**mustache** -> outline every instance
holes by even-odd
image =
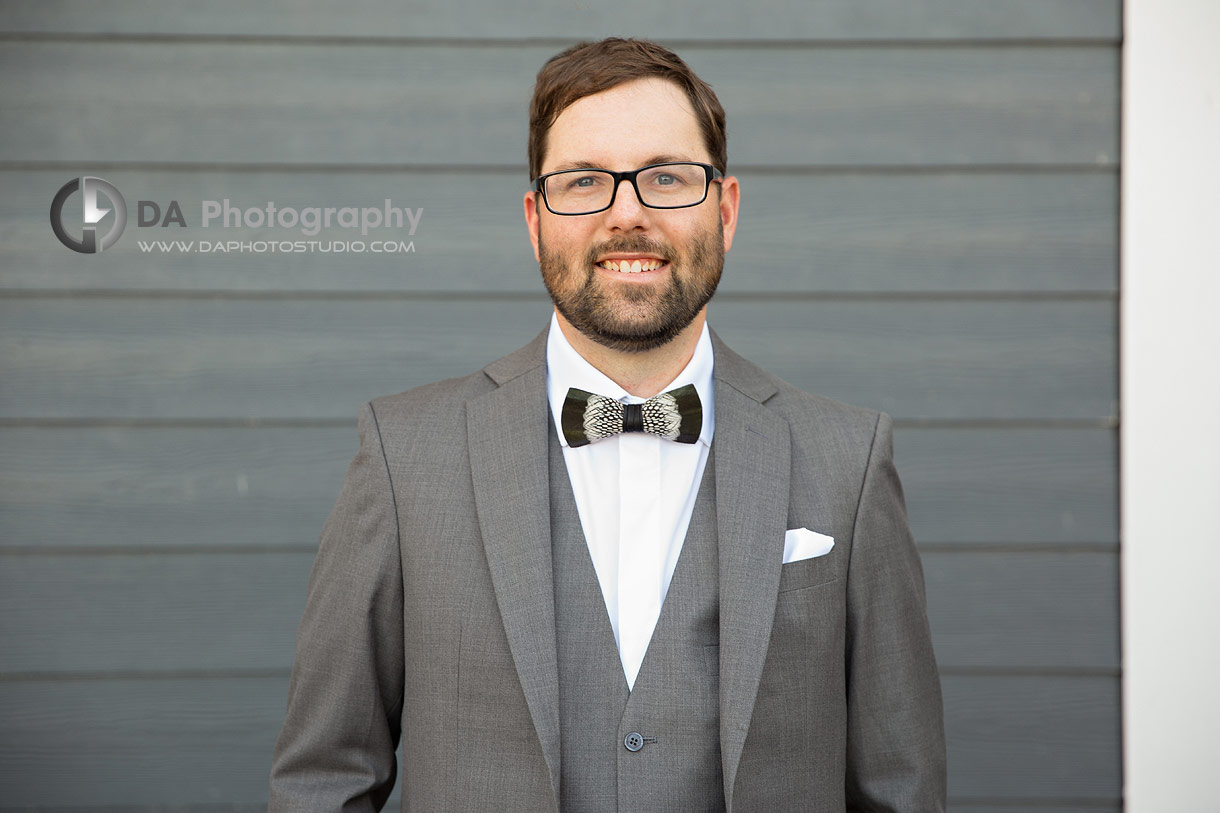
[[[671,246],[643,235],[621,236],[590,247],[586,255],[586,261],[588,265],[592,265],[602,256],[613,253],[636,253],[653,255],[663,259],[668,262],[672,260],[675,253]]]

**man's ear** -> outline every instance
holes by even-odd
[[[724,242],[724,249],[727,253],[731,247],[737,224],[740,198],[740,187],[737,179],[733,176],[726,176],[720,183],[720,196],[719,207],[723,230]]]
[[[536,260],[540,262],[539,247],[539,228],[540,214],[538,208],[539,197],[540,193],[531,190],[525,194],[523,203],[524,207],[524,214],[530,239],[534,252]]]

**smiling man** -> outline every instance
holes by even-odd
[[[272,811],[380,809],[394,785],[401,740],[404,811],[940,811],[945,806],[945,753],[940,688],[926,617],[923,580],[892,461],[889,417],[801,392],[731,352],[708,328],[705,316],[737,228],[740,186],[727,172],[724,113],[713,92],[673,53],[650,42],[610,39],[568,48],[541,68],[531,104],[526,225],[554,311],[549,327],[530,344],[474,374],[369,402],[360,414],[361,447],[323,533],[299,636],[285,723],[272,769]]]

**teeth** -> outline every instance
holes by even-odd
[[[642,271],[647,271],[654,270],[664,265],[664,261],[655,259],[618,260],[609,259],[601,261],[600,265],[608,270],[624,273],[639,273]]]

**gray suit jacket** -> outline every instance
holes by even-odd
[[[322,536],[299,632],[286,718],[276,749],[271,778],[271,811],[379,810],[396,780],[395,747],[402,737],[403,809],[417,811],[556,811],[560,771],[581,769],[560,763],[558,691],[551,560],[544,332],[529,345],[473,374],[372,401],[359,414],[361,444]],[[720,739],[725,798],[730,811],[940,811],[945,805],[945,754],[940,687],[927,624],[922,571],[908,528],[887,416],[803,393],[733,353],[713,333],[716,412],[715,483],[720,582]],[[835,537],[829,555],[782,565],[785,530],[804,527]]]

